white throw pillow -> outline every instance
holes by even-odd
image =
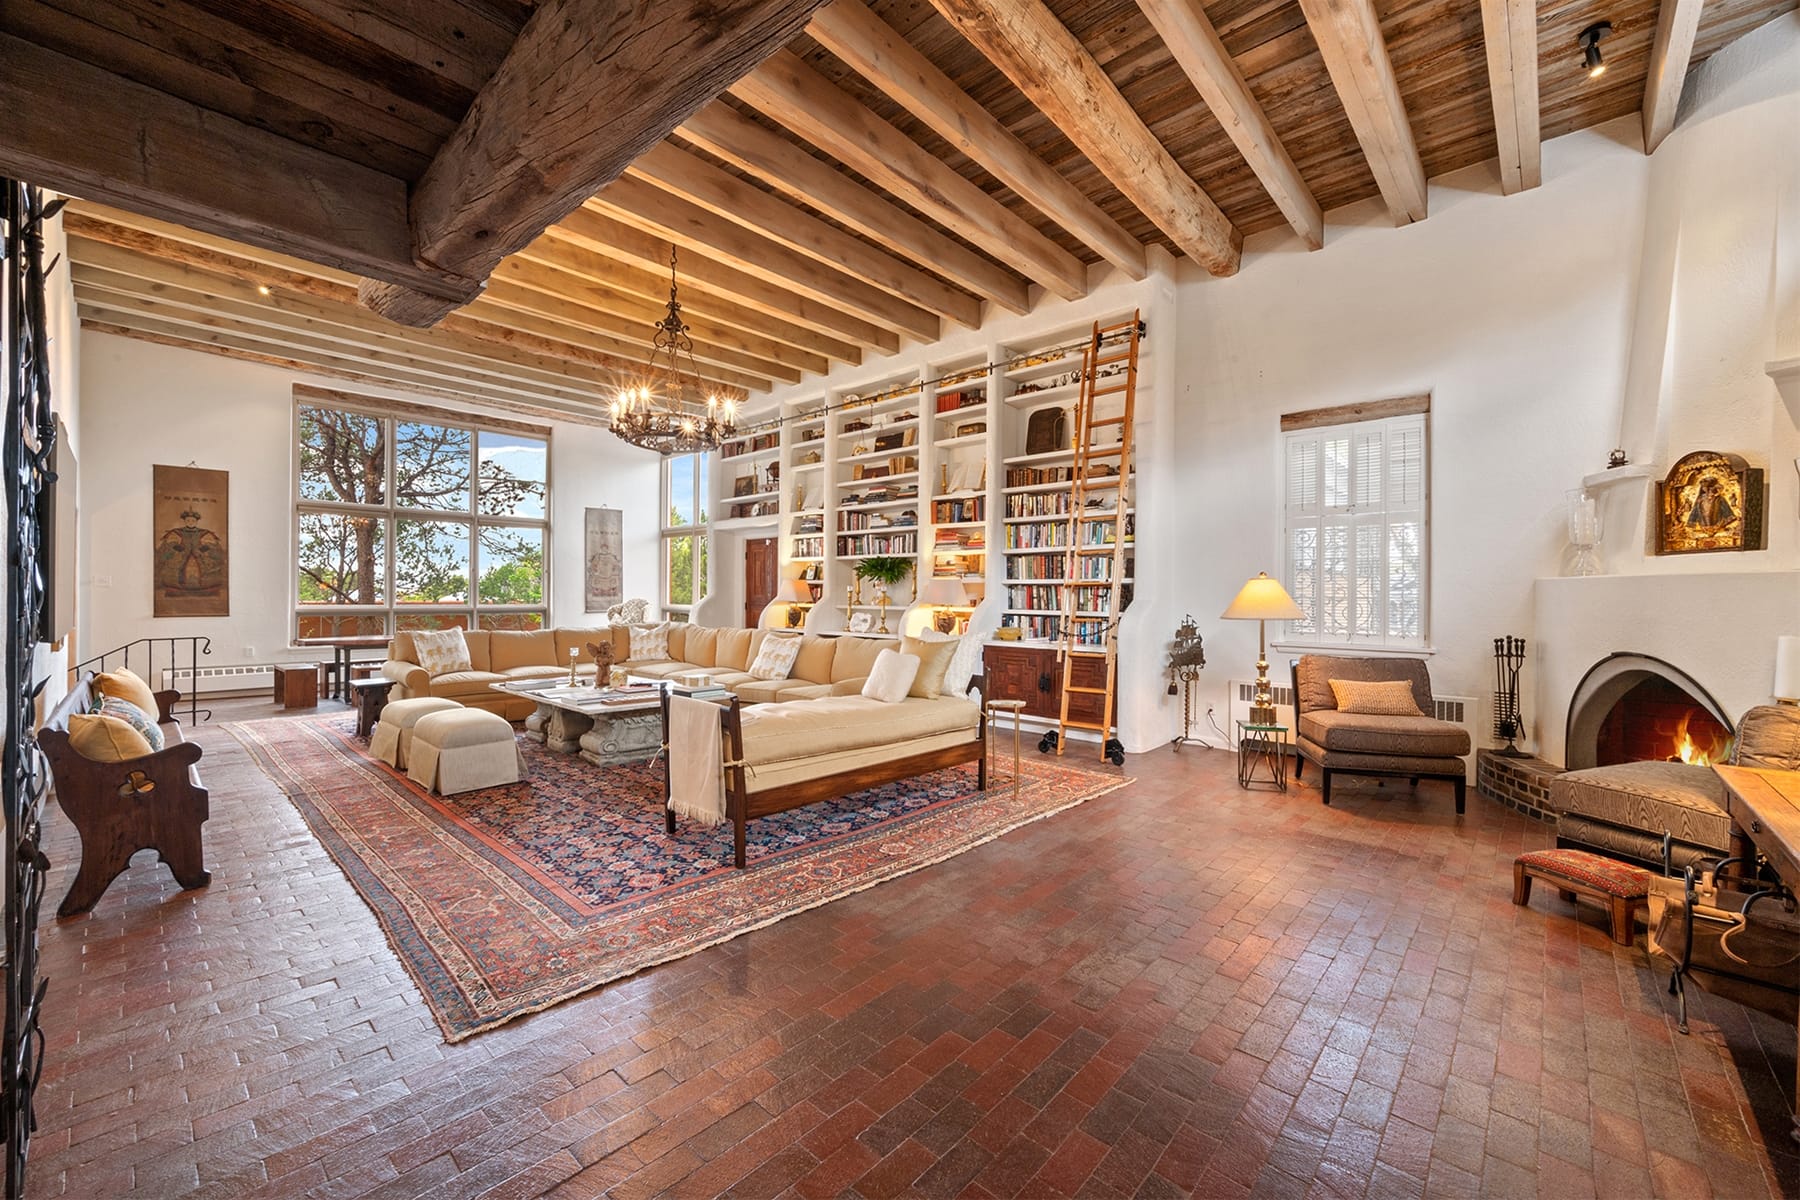
[[[963,697],[967,695],[972,680],[980,664],[982,651],[981,639],[971,636],[947,634],[928,629],[920,632],[917,636],[920,641],[929,642],[953,641],[958,643],[947,669],[940,694],[946,696]]]
[[[794,667],[801,645],[801,638],[797,636],[771,636],[765,638],[754,661],[749,665],[748,674],[759,680],[775,681],[788,679]]]
[[[670,623],[665,622],[654,626],[633,625],[629,627],[630,645],[630,660],[636,662],[670,661],[669,642]]]
[[[906,698],[922,663],[917,656],[900,653],[892,649],[883,648],[879,653],[861,692],[862,696],[888,703],[899,703]]]
[[[448,673],[471,671],[472,665],[467,642],[460,628],[438,631],[417,631],[411,634],[418,662],[432,677]]]

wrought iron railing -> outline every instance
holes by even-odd
[[[163,686],[158,672],[168,670],[174,678],[184,674],[190,686],[186,698],[188,712],[187,723],[191,726],[211,717],[211,711],[198,706],[199,657],[211,654],[211,639],[203,636],[141,638],[78,663],[72,669],[76,679],[89,668],[100,673],[123,666],[141,677],[155,690]]]
[[[9,179],[0,181],[0,224],[3,228],[4,310],[5,416],[0,464],[9,529],[6,547],[6,728],[0,760],[4,813],[5,1024],[0,1057],[0,1135],[5,1139],[5,1196],[23,1195],[29,1142],[36,1125],[32,1099],[42,1068],[44,1040],[38,1020],[48,982],[39,978],[37,926],[49,863],[41,848],[41,817],[48,779],[47,764],[33,737],[37,703],[44,681],[36,675],[33,649],[46,637],[50,579],[50,510],[56,431],[50,393],[49,334],[45,305],[45,266],[43,225],[63,202],[47,202],[39,189]]]

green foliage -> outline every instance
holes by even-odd
[[[890,556],[871,556],[859,560],[855,569],[856,577],[892,587],[903,579],[914,569],[914,560],[908,557]]]

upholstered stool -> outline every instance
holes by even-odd
[[[457,707],[454,711],[428,713],[415,723],[408,752],[408,778],[418,785],[445,795],[514,783],[524,776],[524,763],[511,723],[497,714],[481,709]]]
[[[1563,899],[1573,902],[1578,895],[1597,900],[1609,906],[1612,940],[1629,946],[1635,939],[1636,910],[1646,905],[1652,872],[1639,867],[1576,849],[1552,849],[1524,853],[1514,860],[1514,904],[1528,904],[1533,878],[1542,879],[1556,887]]]
[[[461,709],[462,705],[450,699],[423,697],[390,701],[384,706],[371,734],[370,754],[398,770],[406,769],[409,749],[416,722],[428,714]]]

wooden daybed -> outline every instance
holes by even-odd
[[[961,697],[909,698],[895,705],[857,696],[792,700],[746,707],[736,695],[720,708],[726,791],[726,816],[733,828],[735,866],[746,867],[747,822],[875,786],[970,762],[978,764],[978,788],[986,791],[986,717],[979,702]],[[676,833],[676,815],[668,809],[669,782],[665,771],[664,795],[667,832]],[[665,749],[669,741],[669,706],[666,692],[662,704]],[[970,683],[972,692],[982,688],[979,676]]]

